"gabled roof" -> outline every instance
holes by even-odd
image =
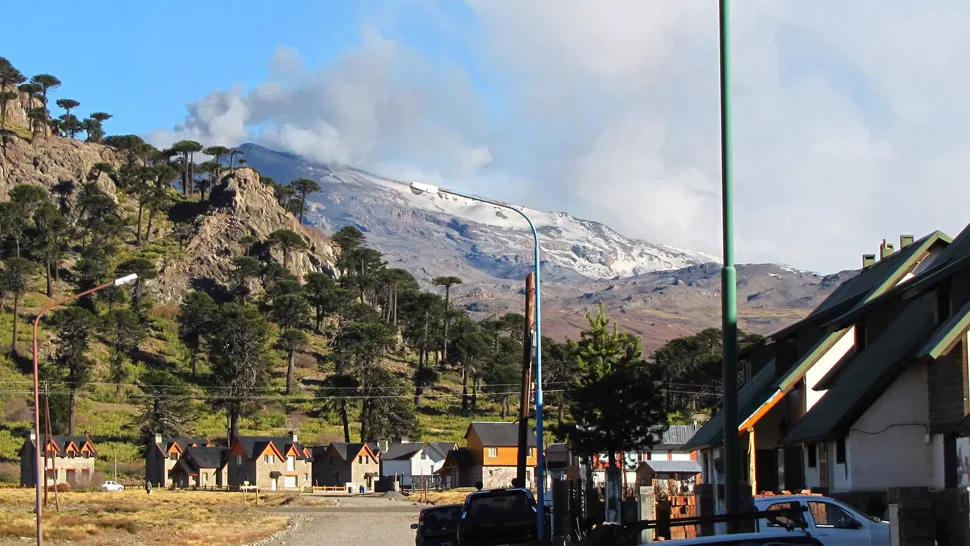
[[[59,455],[63,455],[66,448],[72,444],[80,451],[84,448],[85,444],[89,444],[89,447],[93,455],[97,454],[93,443],[85,436],[56,435],[46,436],[47,441],[51,443],[55,446],[55,453]],[[35,445],[29,437],[28,437],[25,443],[29,443],[31,445]]]
[[[742,384],[739,390],[739,415],[752,415],[774,389],[774,380],[776,371],[775,360],[773,359],[750,379]],[[723,412],[718,412],[697,431],[688,442],[680,447],[684,450],[694,450],[723,443]]]
[[[361,452],[366,450],[368,455],[376,459],[377,457],[368,444],[362,443],[353,443],[335,442],[330,444],[328,451],[332,450],[332,452],[345,461],[355,462],[353,460],[361,454]]]
[[[901,297],[910,298],[920,295],[951,275],[954,270],[951,266],[957,256],[970,250],[970,227],[953,240],[944,233],[936,231],[902,250],[925,247],[927,251],[935,247],[943,247],[925,271],[920,272],[917,276],[902,284],[895,284],[888,289],[880,292],[826,322],[825,327],[828,331],[836,331],[849,326],[867,313],[869,306],[880,306]]]
[[[473,430],[484,447],[518,447],[518,423],[514,422],[472,422],[467,429],[465,437],[466,439]],[[537,445],[534,430],[530,427],[528,430],[527,445],[534,448]]]
[[[190,447],[185,450],[184,457],[188,457],[192,461],[194,468],[213,468],[218,469],[222,467],[225,462],[228,449],[220,447]]]
[[[803,354],[787,370],[777,370],[777,378],[772,387],[762,389],[746,401],[739,400],[739,426],[752,426],[800,382],[807,372],[845,335],[844,325],[835,331],[825,332],[821,329],[830,321],[854,309],[866,309],[866,304],[896,286],[933,248],[949,244],[950,238],[941,232],[936,231],[865,268],[857,275],[845,281],[805,318],[766,337],[772,341],[780,341],[799,334],[814,343],[809,351]],[[722,441],[723,418],[719,419],[715,416],[702,427],[701,431],[707,430],[704,435],[697,436],[683,448],[692,449],[716,444]]]
[[[284,457],[290,446],[295,446],[297,450],[296,460],[312,460],[305,455],[303,443],[293,442],[291,437],[285,436],[280,437],[260,436],[237,436],[235,440],[243,449],[246,457],[251,458],[264,452],[270,444],[278,451],[281,457]]]
[[[388,447],[387,451],[382,454],[382,460],[404,460],[411,459],[428,444],[421,442],[410,442],[408,443],[404,443],[392,444]]]
[[[428,442],[428,445],[433,449],[443,458],[445,458],[449,452],[457,447],[456,442]]]
[[[168,453],[171,449],[173,445],[177,445],[180,452],[185,450],[185,448],[193,446],[207,446],[210,441],[206,438],[176,437],[178,438],[163,438],[161,443],[154,442],[155,446],[163,453]]]
[[[469,449],[465,447],[461,447],[450,451],[447,455],[442,467],[438,472],[442,472],[443,470],[456,467],[461,468],[466,468],[475,465],[474,458]]]
[[[947,353],[963,338],[970,327],[970,302],[967,302],[964,306],[943,323],[925,345],[918,352],[917,357],[934,360]]]
[[[923,296],[907,305],[881,335],[863,349],[852,361],[848,363],[830,390],[794,425],[785,441],[789,443],[802,443],[845,436],[848,430],[871,405],[898,377],[935,329],[935,297]]]
[[[657,438],[655,434],[655,441],[652,449],[661,449],[676,450],[680,448],[690,440],[699,429],[700,427],[696,425],[671,425]]]

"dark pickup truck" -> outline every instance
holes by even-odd
[[[457,504],[430,507],[420,511],[418,523],[412,524],[411,528],[417,531],[415,539],[416,546],[456,546],[458,525],[462,514],[462,505]]]
[[[462,517],[458,527],[458,546],[468,546],[531,545],[537,543],[537,506],[530,490],[515,488],[481,491],[469,494],[464,503]]]

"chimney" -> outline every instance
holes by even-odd
[[[892,243],[888,243],[884,238],[883,241],[880,245],[880,260],[883,260],[891,256],[894,252],[894,248]]]
[[[378,448],[380,451],[382,455],[388,451],[389,447],[389,442],[386,440],[382,440],[378,442]]]
[[[160,445],[161,444],[163,439],[161,434],[154,434],[154,441],[155,443]]]
[[[36,434],[35,429],[31,428],[28,433],[27,436],[29,440],[33,442],[36,441]]]
[[[293,430],[287,432],[291,438],[291,440],[294,444],[298,442],[298,435],[297,431]]]
[[[863,254],[862,258],[863,260],[863,269],[867,268],[871,266],[875,263],[875,254]]]
[[[900,240],[899,249],[901,250],[913,244],[914,240],[914,235],[900,235]]]

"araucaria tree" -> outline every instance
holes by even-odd
[[[24,83],[26,79],[23,74],[10,63],[6,58],[0,57],[0,133],[4,132],[6,124],[6,117],[8,102],[17,98],[16,87]],[[4,146],[7,139],[3,139]]]
[[[203,152],[203,147],[199,142],[188,140],[184,140],[175,143],[172,147],[171,150],[182,155],[182,159],[183,173],[182,177],[183,193],[187,197],[192,188],[194,177],[194,153]]]
[[[261,312],[254,306],[225,303],[221,308],[216,320],[220,326],[212,331],[207,344],[207,354],[216,389],[212,396],[216,406],[227,411],[229,442],[238,437],[240,417],[246,415],[257,407],[257,395],[267,387],[269,374],[266,352],[268,337],[268,326]]]
[[[267,242],[271,247],[278,247],[282,250],[283,256],[283,264],[284,268],[289,268],[289,259],[293,251],[305,250],[309,246],[300,235],[293,231],[288,229],[278,229],[269,235]]]
[[[601,303],[598,315],[588,317],[589,327],[583,331],[579,341],[569,343],[570,351],[577,365],[577,370],[566,391],[568,421],[559,427],[559,433],[572,441],[578,453],[585,456],[606,452],[611,467],[615,465],[617,455],[623,452],[649,449],[668,425],[662,389],[662,375],[659,369],[642,359],[642,343],[637,336],[611,328]]]
[[[90,382],[93,365],[93,361],[86,353],[91,335],[96,327],[97,321],[93,315],[81,307],[71,306],[55,313],[52,318],[52,323],[56,327],[58,344],[54,354],[52,364],[45,375],[45,379],[63,381],[69,390],[68,417],[68,434],[75,435],[77,411],[77,392]]]
[[[219,308],[211,296],[204,292],[198,291],[192,291],[185,296],[181,304],[177,319],[179,326],[179,338],[189,351],[191,372],[193,376],[198,376],[198,355],[202,345],[203,337],[208,336],[216,326],[214,322],[219,312]]]
[[[12,294],[14,299],[11,350],[12,355],[19,355],[16,345],[17,341],[20,305],[22,296],[28,289],[34,277],[36,268],[32,261],[22,258],[8,258],[4,263],[1,280],[5,293]]]
[[[299,196],[298,215],[300,223],[303,224],[304,216],[306,209],[306,198],[308,194],[318,191],[320,191],[321,187],[317,182],[311,179],[301,177],[291,182],[290,187],[294,189],[297,195]]]
[[[462,284],[462,279],[454,276],[441,276],[433,279],[433,284],[445,287],[445,311],[444,326],[442,336],[442,344],[444,353],[446,359],[448,354],[449,331],[450,315],[450,290],[452,286]]]
[[[110,354],[109,359],[109,379],[116,385],[115,396],[116,400],[120,400],[122,393],[122,385],[129,377],[128,364],[133,352],[141,341],[145,338],[147,333],[138,316],[128,309],[114,309],[105,313],[101,320],[101,330],[108,345]]]

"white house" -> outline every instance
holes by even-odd
[[[875,255],[863,255],[863,268],[860,273],[844,282],[804,319],[771,335],[742,352],[747,378],[739,390],[739,426],[737,432],[746,451],[744,477],[755,493],[827,487],[832,483],[820,481],[817,471],[818,457],[812,454],[811,447],[785,441],[791,429],[826,396],[821,386],[829,382],[865,347],[866,327],[850,323],[833,328],[831,322],[863,306],[898,286],[929,270],[951,241],[945,234],[935,232],[915,242],[911,236],[901,236],[899,251],[884,241],[880,246],[878,262]],[[716,413],[683,448],[701,450],[702,482],[723,485],[723,418]],[[723,488],[716,487],[718,511],[723,509]],[[840,454],[832,444],[833,459]],[[823,476],[829,480],[834,473]]]
[[[456,449],[456,444],[452,442],[410,442],[390,444],[381,458],[381,477],[386,478],[397,478],[402,487],[417,487],[420,483],[421,477],[425,476],[429,479],[442,467],[449,451]]]

